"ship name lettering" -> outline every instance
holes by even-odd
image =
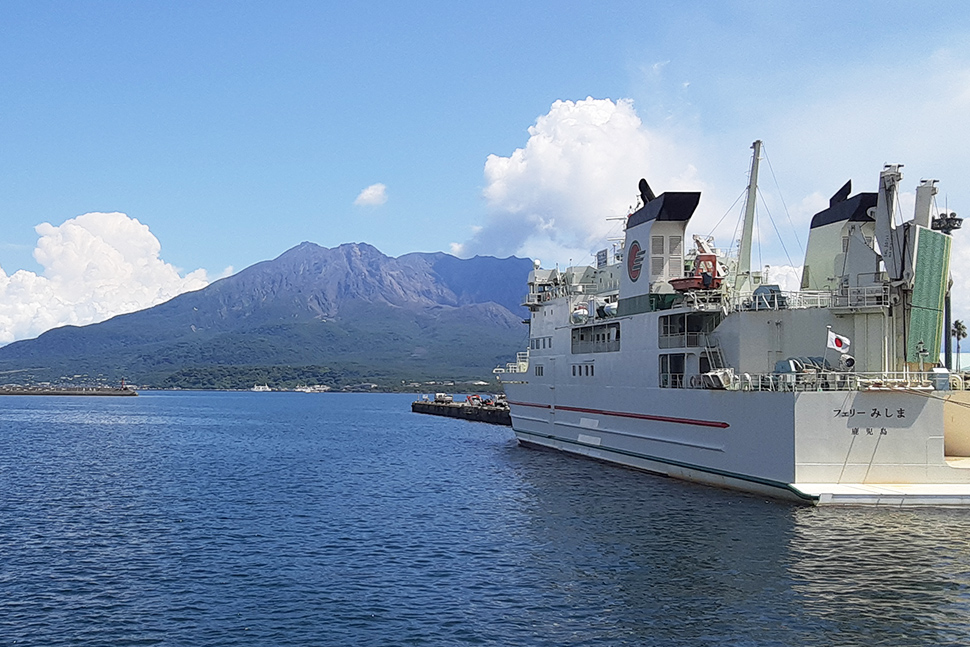
[[[852,436],[857,436],[861,435],[862,428],[858,427],[853,427],[849,430]],[[875,427],[864,427],[866,437],[867,436],[875,436]],[[888,427],[880,427],[879,430],[879,436],[888,436]]]
[[[874,419],[883,418],[905,418],[905,408],[900,408],[893,409],[889,407],[883,407],[881,411],[878,407],[873,407],[869,413],[869,417]],[[865,411],[858,411],[852,407],[848,409],[833,409],[833,417],[838,418],[851,418],[857,415],[865,415]]]

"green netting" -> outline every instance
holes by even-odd
[[[916,257],[909,333],[907,343],[907,361],[914,363],[919,361],[918,347],[921,341],[927,353],[923,360],[932,363],[938,357],[942,340],[943,308],[948,273],[951,239],[948,235],[918,226],[917,231]]]

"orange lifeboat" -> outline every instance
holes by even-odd
[[[698,254],[695,260],[693,273],[688,276],[672,279],[668,281],[676,291],[683,292],[694,290],[711,290],[719,288],[722,280],[718,272],[717,258],[715,254]]]

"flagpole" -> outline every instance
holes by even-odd
[[[830,324],[827,328],[826,339],[822,358],[824,359],[822,363],[824,369],[824,365],[827,358],[827,353],[829,342],[830,335],[832,327]]]

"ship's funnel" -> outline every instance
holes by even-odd
[[[848,180],[830,199],[830,208],[834,207],[837,204],[846,200],[851,193],[852,185],[851,180]]]
[[[656,198],[654,193],[645,179],[641,179],[639,183],[639,189],[642,201],[644,205]]]

